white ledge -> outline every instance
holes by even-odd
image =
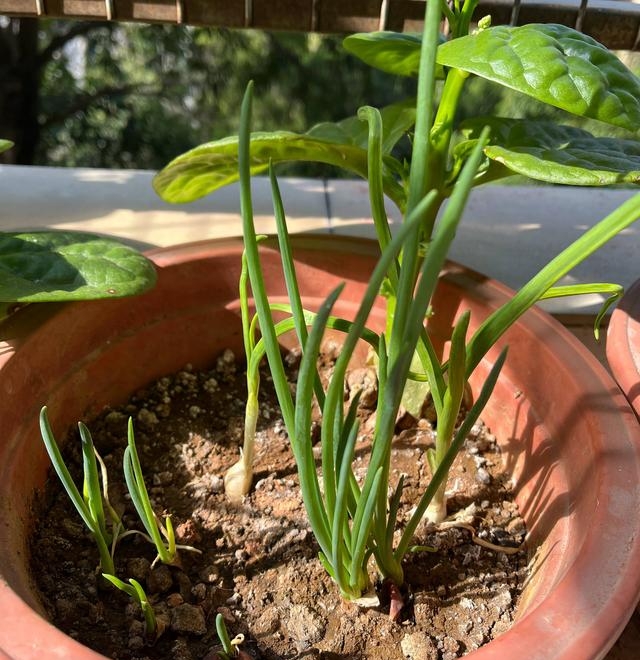
[[[174,206],[161,201],[152,189],[152,172],[114,170],[0,166],[0,229],[14,231],[52,228],[90,231],[122,238],[140,247],[163,246],[208,238],[241,235],[238,186],[229,186],[194,204]],[[516,288],[520,286],[561,249],[635,193],[630,189],[506,186],[492,185],[474,189],[451,253],[453,259]],[[290,179],[280,181],[291,233],[325,232],[374,238],[373,226],[368,216],[368,197],[366,185],[363,181]],[[627,286],[640,276],[637,256],[640,252],[640,226],[631,226],[566,277],[563,283],[612,282]],[[257,231],[261,233],[275,232],[268,181],[258,177],[254,183],[254,201]],[[545,307],[556,313],[593,313],[597,308],[598,296],[545,302]],[[389,203],[389,216],[397,218],[398,214]]]

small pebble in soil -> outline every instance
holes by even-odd
[[[280,622],[280,618],[278,613],[275,608],[268,608],[270,609],[265,609],[255,622],[253,627],[255,634],[259,637],[265,635],[272,635],[278,630]]]
[[[111,411],[106,415],[105,419],[106,427],[113,431],[118,431],[125,428],[127,420],[127,416],[119,411]]]
[[[313,644],[321,640],[324,634],[325,626],[325,620],[318,615],[315,611],[308,607],[303,605],[295,605],[291,607],[287,624],[287,631],[295,643],[297,649],[301,652],[307,649]]]
[[[165,565],[159,565],[150,571],[147,578],[147,588],[150,593],[162,593],[169,590],[173,585],[173,581],[170,569]]]
[[[219,576],[219,572],[218,568],[212,565],[210,565],[203,568],[200,572],[200,578],[205,582],[210,584],[214,583],[218,580]]]
[[[207,588],[204,583],[200,582],[200,583],[195,584],[192,588],[191,592],[194,598],[198,601],[202,601],[206,599],[207,595]]]
[[[203,383],[203,389],[207,392],[211,394],[215,393],[219,388],[219,384],[215,378],[212,377],[208,379]]]
[[[447,635],[442,642],[442,660],[454,660],[458,657],[458,653],[460,649],[460,645],[458,641],[451,637]]]
[[[151,564],[148,559],[140,557],[136,558],[132,558],[127,561],[127,574],[131,577],[139,581],[145,580],[149,572]]]
[[[178,593],[172,593],[167,596],[166,601],[167,605],[171,608],[175,608],[184,603],[184,598]]]
[[[400,642],[402,653],[407,660],[438,660],[439,656],[438,650],[431,639],[423,634],[419,633],[407,633]]]
[[[520,537],[524,535],[526,531],[524,520],[518,516],[509,521],[506,527],[506,531],[513,537]]]
[[[171,610],[171,628],[174,632],[181,633],[199,635],[203,635],[207,632],[207,628],[204,613],[201,607],[187,603],[184,603]]]
[[[158,424],[159,422],[157,415],[154,412],[150,411],[146,408],[141,408],[137,415],[136,419],[139,425],[144,428],[151,428]]]
[[[171,660],[194,660],[193,656],[189,648],[189,645],[186,639],[178,638],[173,644],[171,649],[170,656]]]

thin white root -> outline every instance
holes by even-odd
[[[494,551],[509,554],[516,554],[523,548],[522,544],[516,547],[510,546],[503,546],[492,543],[476,536],[475,529],[472,525],[464,523],[458,523],[452,526],[464,529],[470,532],[473,542],[481,546]]]

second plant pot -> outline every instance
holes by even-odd
[[[640,279],[626,291],[621,301],[612,314],[608,327],[606,349],[607,360],[614,376],[632,406],[640,419]]]

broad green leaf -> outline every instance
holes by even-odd
[[[640,141],[612,138],[596,137],[582,129],[555,124],[551,122],[492,118],[483,118],[465,122],[462,127],[471,139],[476,137],[484,125],[491,129],[490,144],[484,149],[487,157],[502,164],[512,171],[538,180],[559,184],[595,186],[640,182]],[[463,148],[464,142],[458,147]]]
[[[415,100],[410,100],[390,105],[380,110],[383,136],[382,147],[382,152],[385,156],[389,154],[400,139],[414,126],[416,117]],[[327,122],[318,124],[310,129],[306,135],[343,144],[349,144],[364,149],[368,147],[369,130],[367,122],[354,116],[336,123]]]
[[[13,146],[13,142],[4,139],[0,139],[0,153],[1,153],[9,149]]]
[[[320,162],[340,167],[365,178],[367,174],[367,152],[359,143],[361,130],[366,139],[366,124],[356,128],[349,119],[338,124],[322,124],[313,128],[307,135],[284,131],[252,133],[250,147],[250,174],[255,175],[267,170],[269,162],[307,161]],[[238,137],[234,136],[198,146],[173,160],[154,178],[153,184],[156,191],[166,202],[183,203],[194,201],[238,180]],[[403,170],[402,165],[390,156],[385,156],[384,191],[400,208],[404,203],[404,189],[398,181]],[[408,113],[399,112],[405,124],[412,124],[413,120]],[[394,124],[394,132],[403,121]]]
[[[531,24],[520,27],[498,26],[445,43],[438,49],[438,62],[444,66],[458,68],[524,93],[538,100],[580,116],[592,118],[636,132],[640,125],[640,80],[624,66],[616,56],[590,37],[562,25]]]
[[[405,33],[399,33],[388,31],[354,34],[346,37],[343,43],[344,48],[372,67],[376,68],[391,74],[412,77],[418,75],[422,37],[421,34]],[[437,77],[443,78],[443,70],[441,66],[437,69]]]
[[[44,231],[29,233],[0,233],[0,301],[21,302],[36,302],[78,300],[124,297],[141,293],[151,288],[155,284],[156,274],[153,264],[138,252],[113,240],[85,233]]]

